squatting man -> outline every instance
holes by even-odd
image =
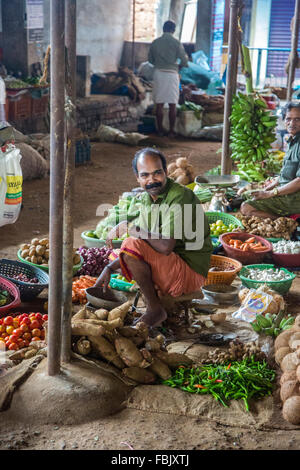
[[[123,221],[114,227],[109,233],[107,239],[107,245],[111,247],[113,238],[119,238],[127,232],[129,236],[123,242],[117,258],[105,267],[95,285],[107,288],[112,273],[120,270],[127,280],[136,280],[145,301],[146,311],[139,319],[151,327],[159,326],[167,317],[167,313],[163,307],[160,298],[166,295],[174,297],[199,291],[204,284],[209,268],[211,255],[213,248],[211,243],[209,225],[199,200],[191,190],[175,182],[167,176],[166,158],[158,149],[144,148],[136,153],[132,163],[133,170],[139,184],[144,191],[138,196],[140,205],[139,214],[132,220]]]

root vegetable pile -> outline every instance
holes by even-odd
[[[83,276],[83,275],[78,278],[74,278],[72,284],[72,302],[78,302],[84,305],[87,301],[85,290],[86,289],[90,287],[93,287],[97,279],[97,277],[87,276],[89,275]]]
[[[203,363],[214,364],[223,364],[229,361],[234,361],[241,360],[253,357],[257,360],[264,360],[266,357],[264,353],[261,350],[257,342],[242,343],[238,341],[233,341],[235,342],[230,342],[228,350],[224,351],[217,348],[214,350],[209,352],[207,359],[204,360]]]
[[[179,183],[183,185],[187,185],[193,182],[195,178],[195,174],[193,166],[189,164],[187,158],[182,157],[178,158],[177,158],[176,162],[170,163],[167,168],[169,177],[175,180],[175,182]]]
[[[24,274],[22,273],[18,274],[11,274],[9,277],[13,279],[14,279],[27,283],[39,283],[39,281],[36,277],[30,278]]]
[[[268,250],[268,247],[259,242],[254,238],[256,237],[251,237],[243,242],[241,240],[233,238],[228,241],[227,244],[228,244],[234,248],[242,251],[259,252]]]
[[[140,321],[135,328],[129,325],[124,325],[132,302],[128,301],[122,305],[110,311],[103,309],[92,311],[85,307],[75,314],[72,319],[72,330],[73,350],[78,353],[107,361],[122,371],[123,375],[138,383],[150,384],[156,382],[159,378],[165,380],[172,376],[172,369],[176,369],[180,365],[192,366],[192,360],[183,354],[168,353],[164,347],[164,339],[160,334],[155,338],[150,338],[147,325]]]
[[[31,240],[30,244],[23,244],[20,246],[21,252],[21,257],[27,261],[36,264],[44,266],[48,266],[49,262],[49,239],[45,238],[41,239],[35,238]],[[80,263],[80,257],[76,249],[73,249],[73,265],[76,265]]]
[[[112,251],[106,247],[98,248],[95,247],[89,248],[82,246],[78,250],[83,259],[83,265],[77,273],[80,276],[84,275],[93,276],[99,276],[103,270],[106,265],[110,262],[109,257]]]
[[[237,214],[237,216],[241,221],[243,225],[244,229],[238,228],[237,231],[244,231],[256,235],[269,238],[283,238],[287,240],[291,239],[291,234],[294,232],[298,225],[296,221],[287,217],[280,217],[272,221],[270,218],[263,219],[255,216],[242,216],[241,214]]]

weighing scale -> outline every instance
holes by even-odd
[[[230,204],[226,198],[226,189],[230,187],[234,189],[238,189],[238,185],[240,182],[240,175],[218,175],[204,176],[200,175],[195,178],[196,187],[195,185],[194,192],[201,188],[208,188],[213,194],[213,196],[208,210],[211,211],[223,212],[227,212],[227,208]]]

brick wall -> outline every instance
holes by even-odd
[[[152,41],[157,37],[156,30],[156,7],[159,0],[136,0],[135,13],[135,41],[139,42],[148,41]],[[130,17],[129,25],[126,37],[126,40],[131,41],[132,39],[132,2],[129,19]]]

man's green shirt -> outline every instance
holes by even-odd
[[[209,269],[210,259],[213,249],[210,236],[210,232],[208,220],[204,213],[200,202],[196,195],[189,189],[168,178],[164,192],[158,196],[157,200],[154,202],[146,191],[136,198],[140,204],[140,211],[138,217],[136,213],[131,216],[129,212],[128,220],[132,220],[136,226],[153,234],[159,234],[163,237],[168,239],[172,238],[176,239],[174,251],[177,254],[196,272],[206,277]],[[131,202],[136,208],[136,200]]]
[[[286,184],[298,177],[300,177],[300,133],[297,133],[294,137],[290,137],[288,141],[288,148],[285,157],[284,156],[282,171],[281,169],[279,180],[279,184],[282,185]]]
[[[154,65],[155,68],[169,70],[174,70],[178,71],[177,59],[180,59],[181,66],[186,67],[188,64],[188,58],[185,52],[183,45],[170,33],[163,33],[163,35],[153,41],[150,47],[148,58],[149,62]]]

